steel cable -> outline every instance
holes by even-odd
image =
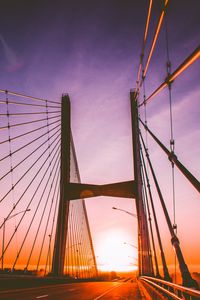
[[[48,134],[47,132],[43,134],[34,139],[28,143],[17,149],[12,152],[12,156],[13,155],[20,151],[26,147],[31,145],[33,143],[37,141],[43,137]],[[51,132],[61,126],[60,125],[60,124],[56,126],[49,130],[49,132]],[[0,163],[1,162],[9,157],[10,156],[9,154],[0,159]],[[53,134],[52,134],[50,138],[54,136],[54,135],[60,131],[60,129],[59,129]],[[48,141],[48,140],[49,139],[45,140]]]
[[[25,190],[20,197],[17,202],[16,205],[17,207],[17,205],[24,195],[29,188],[30,186],[36,178],[44,166],[48,159],[48,156],[41,166],[26,188]],[[24,212],[21,218],[16,227],[14,232],[11,237],[4,250],[4,252],[0,258],[1,261],[2,257],[6,251],[10,244],[15,234],[15,233],[18,229],[24,217],[26,212]],[[49,168],[49,166],[48,166],[43,176],[32,197],[27,206],[27,208],[29,208],[39,188],[42,183]],[[13,210],[13,208],[6,218],[7,220],[11,214]],[[55,151],[57,152],[53,155],[55,156],[55,155],[58,151]],[[3,223],[0,227],[0,229],[3,225]],[[59,150],[59,146],[58,149]]]
[[[30,230],[33,223],[38,210],[42,200],[50,179],[51,177],[51,173],[48,178],[44,188],[40,197],[40,199],[38,203],[35,211],[30,223],[27,231],[24,238],[22,243],[21,244],[20,251],[19,249],[18,254],[14,262],[13,267],[14,268],[16,264],[20,254],[23,248],[25,242]],[[28,259],[27,266],[29,263],[29,261],[31,257],[32,253],[36,240],[36,238],[35,237],[33,244],[30,254],[30,255]],[[54,166],[56,165],[56,164],[59,160],[59,155],[58,155],[55,161]],[[36,237],[38,233],[38,231],[37,230]],[[49,169],[49,165],[48,167],[47,171]],[[39,223],[39,227],[40,225],[42,223]]]
[[[21,161],[11,168],[11,170],[10,170],[1,177],[0,180],[4,179],[7,175],[11,173],[18,167],[23,163],[35,153],[43,146],[46,144],[46,140],[36,148],[29,154],[23,159]],[[50,147],[48,145],[46,149]]]
[[[52,185],[51,185],[49,190],[48,193],[43,210],[42,215],[41,215],[37,230],[34,238],[31,250],[27,261],[26,268],[27,268],[30,262],[31,258],[36,242],[38,235],[43,219],[49,199],[52,188]],[[44,188],[40,197],[40,199],[36,208],[33,219],[34,221],[34,217],[35,217],[41,203],[41,202],[43,199],[44,194],[49,184],[50,180],[52,176],[52,175],[51,171],[50,173]],[[60,157],[59,154],[54,164],[53,169],[55,168],[55,173],[53,177],[53,179],[55,179],[56,173],[58,170],[60,159]],[[38,270],[38,264],[36,269]],[[50,170],[50,166],[49,164],[49,168]],[[57,163],[57,167],[56,165]]]
[[[13,104],[21,106],[25,106],[40,107],[46,107],[46,105],[40,104],[34,104],[21,102],[13,101],[12,100],[8,102],[10,103],[8,104]],[[60,106],[56,106],[48,105],[48,107],[53,108],[61,108]],[[6,101],[0,99],[0,103],[2,104],[6,104]],[[47,101],[49,100],[44,100]]]
[[[24,136],[32,133],[38,131],[47,127],[47,125],[43,125],[45,126],[42,126],[33,130],[29,131],[14,137],[10,138],[10,142],[11,141],[13,141],[19,138],[24,137]],[[9,140],[3,140],[5,141],[1,141],[0,144],[3,144],[9,141]],[[58,121],[59,120],[55,121],[49,124],[50,125],[52,125],[58,122]]]
[[[59,184],[57,192],[56,201],[54,212],[53,217],[51,228],[50,237],[51,235],[51,241],[52,239],[54,229],[55,221],[56,214],[58,210],[59,202],[60,190],[60,186]],[[46,272],[47,264],[48,256],[47,258],[45,268],[45,274]],[[54,242],[55,244],[55,240],[54,238]],[[55,248],[55,245],[54,246]]]
[[[43,237],[41,245],[40,253],[39,253],[37,265],[36,269],[38,270],[41,257],[43,248],[48,227],[50,218],[53,205],[54,201],[55,193],[58,187],[59,179],[59,174],[60,176],[59,169],[58,167],[60,166],[58,163],[58,166],[56,170],[53,178],[52,181],[50,189],[50,193],[53,188],[53,184],[54,180],[55,182],[54,190],[52,195],[51,204],[50,206],[48,215],[45,228]],[[58,172],[56,182],[55,180],[56,172]]]
[[[7,93],[7,94],[21,97],[34,100],[39,101],[46,102],[46,99],[45,99],[34,97],[27,95],[19,93],[6,90],[4,90],[0,89],[0,92],[3,93]],[[50,103],[60,104],[60,102],[59,102],[48,100],[49,104]]]
[[[39,161],[47,151],[49,149],[47,148],[37,159],[28,169],[20,178],[13,186],[13,190],[17,185],[25,176],[33,167],[34,165],[35,167],[35,163]],[[0,203],[5,199],[12,190],[12,188],[1,198]],[[7,217],[8,218],[12,212],[14,210],[12,210]],[[1,224],[0,229],[1,229],[3,224]],[[48,156],[45,161],[46,162],[48,158]],[[15,206],[19,203],[18,201],[16,205],[15,203]],[[55,140],[54,141],[55,143]],[[55,150],[55,147],[54,148]],[[35,176],[34,177],[35,179]],[[29,185],[28,186],[29,188]],[[26,189],[25,190],[26,192]]]
[[[14,127],[27,125],[40,122],[45,121],[46,121],[46,118],[42,118],[42,119],[35,120],[21,123],[11,124],[10,123],[10,128],[13,128]],[[47,118],[50,119],[48,120],[60,117],[60,115],[58,115],[56,116],[51,117]],[[4,127],[0,127],[0,130],[3,130],[8,128],[8,126],[2,126]]]

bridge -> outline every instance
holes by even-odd
[[[81,182],[81,178],[71,124],[72,118],[73,100],[69,94],[63,94],[61,100],[40,98],[0,88],[0,135],[1,154],[0,159],[1,170],[0,177],[0,208],[1,252],[0,258],[1,268],[0,273],[1,283],[0,299],[30,299],[41,298],[62,299],[67,295],[68,299],[116,299],[200,299],[198,276],[192,274],[184,255],[184,251],[179,234],[176,189],[176,178],[182,175],[188,187],[196,196],[200,191],[200,184],[197,178],[178,156],[176,152],[174,126],[175,128],[173,95],[174,83],[184,74],[190,71],[192,65],[196,64],[200,56],[200,49],[199,45],[190,53],[172,70],[169,47],[167,26],[163,23],[167,14],[168,4],[166,0],[160,12],[150,44],[148,38],[153,2],[150,0],[147,12],[146,22],[134,88],[129,92],[133,162],[133,178],[124,181],[101,184],[94,182]],[[136,212],[123,210],[123,200],[120,208],[112,207],[137,218],[137,246],[131,244],[137,251],[137,270],[126,278],[114,277],[108,279],[107,274],[103,273],[95,251],[85,199],[101,196],[134,200]],[[168,146],[155,132],[149,120],[147,110],[160,94],[164,93],[169,112],[169,121],[166,128],[170,135]],[[166,77],[153,91],[148,86],[147,76],[151,62],[160,34],[164,34],[166,39]],[[155,171],[153,158],[159,151],[165,158],[163,173],[167,162],[171,173],[171,187],[161,187],[159,180],[161,176]],[[168,253],[169,246],[174,252],[173,272]],[[152,154],[149,143],[154,143],[156,149]],[[166,200],[166,195],[172,199],[171,207]],[[166,237],[162,233],[162,227],[165,227]],[[187,212],[191,209],[188,200]]]

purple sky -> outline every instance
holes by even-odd
[[[0,61],[1,67],[0,80],[1,84],[0,88],[54,100],[60,99],[62,93],[69,93],[72,106],[72,128],[82,181],[88,183],[107,183],[132,179],[133,177],[129,97],[129,92],[135,85],[148,4],[148,0],[136,1],[132,0],[118,1],[114,0],[72,1],[51,0],[26,1],[2,0],[1,4],[0,17]],[[174,133],[176,141],[176,151],[180,160],[199,178],[199,116],[200,112],[199,97],[199,62],[195,62],[173,85],[172,92],[174,119]],[[134,200],[99,198],[87,200],[87,206],[95,248],[101,264],[105,263],[106,259],[101,254],[102,241],[109,232],[114,230],[113,236],[120,230],[121,241],[136,243],[136,221],[125,214],[111,210],[112,206],[117,206],[134,212]],[[168,26],[170,54],[173,71],[199,44],[199,14],[200,4],[198,0],[175,0],[169,6]],[[199,241],[188,238],[195,237],[194,229],[199,226],[199,200],[196,193],[177,170],[176,174],[177,222],[181,241],[186,250],[186,257],[189,258],[190,251],[200,251]],[[169,146],[169,115],[168,92],[166,89],[147,106],[149,127]],[[166,54],[165,31],[163,26],[146,78],[146,94],[148,95],[166,78]],[[166,158],[149,138],[149,147],[171,216],[172,214],[171,170]],[[154,4],[147,49],[150,44],[161,6],[158,0]],[[188,262],[194,265],[200,265],[199,257]],[[164,224],[162,228],[164,235],[167,230]],[[169,245],[169,239],[163,242]],[[162,224],[162,213],[159,218]]]

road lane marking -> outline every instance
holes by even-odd
[[[58,286],[55,284],[51,284],[53,285],[47,285],[35,287],[26,288],[22,288],[22,290],[20,287],[20,294],[22,292],[32,291],[36,291],[37,289],[42,290],[49,288],[53,289],[54,288]],[[0,293],[0,295],[6,293],[10,293],[11,291],[11,290],[1,290]],[[19,292],[19,289],[12,289],[12,292],[13,293]],[[66,286],[66,282],[65,284],[59,284],[59,287],[62,287]]]
[[[72,289],[68,289],[67,291],[73,291],[78,290],[74,288],[70,288]]]
[[[108,293],[114,289],[115,289],[122,285],[123,284],[125,283],[120,283],[122,284],[118,284],[118,285],[111,288],[107,290],[107,291],[95,298],[92,300],[97,300],[101,298]]]
[[[47,293],[46,295],[37,296],[36,299],[38,299],[48,297]]]

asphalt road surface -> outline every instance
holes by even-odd
[[[74,300],[105,300],[112,299],[117,300],[121,299],[126,300],[132,299],[137,300],[142,300],[146,299],[142,297],[136,282],[131,282],[131,280],[125,282],[117,281],[119,282],[99,282],[75,283],[55,285],[33,288],[22,289],[6,291],[0,291],[0,299],[15,300],[31,300],[35,299],[50,300],[67,300],[65,299]]]

